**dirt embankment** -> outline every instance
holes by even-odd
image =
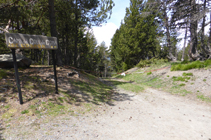
[[[183,81],[178,80],[178,81],[174,83],[180,84],[184,84],[181,87],[181,89],[184,89],[188,91],[193,94],[202,95],[207,98],[211,100],[211,69],[193,69],[185,71],[170,71],[170,67],[166,67],[165,69],[159,69],[152,71],[153,75],[157,76],[163,80],[164,82],[168,82],[169,86],[173,85],[172,84],[172,78],[175,77],[180,77],[184,78],[183,74],[185,73],[189,73],[193,75],[188,77],[190,78],[190,79]],[[192,96],[194,95],[189,95]]]

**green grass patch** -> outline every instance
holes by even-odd
[[[186,86],[184,85],[186,84],[182,83],[178,86]]]
[[[2,119],[8,119],[12,117],[17,111],[17,109],[10,109],[2,115]]]
[[[202,101],[211,102],[211,99],[210,98],[203,95],[197,95],[197,98],[201,99]]]
[[[147,75],[151,75],[152,73],[153,72],[148,72]]]
[[[49,105],[50,106],[46,108],[48,108],[48,114],[54,116],[56,116],[60,114],[65,114],[65,106],[56,104],[52,105],[53,104]]]
[[[26,114],[29,113],[29,110],[24,110],[20,113],[22,114]]]
[[[82,81],[72,80],[71,82],[74,88],[80,90],[80,92],[81,92],[87,96],[89,96],[92,100],[93,103],[98,104],[100,102],[106,102],[110,100],[106,97],[110,96],[111,93],[110,92],[112,89],[112,87],[106,85],[100,81],[95,77],[89,75],[87,76],[91,79],[88,80],[91,82],[86,82]],[[69,93],[68,96],[71,96]]]
[[[211,60],[207,60],[203,61],[196,61],[188,63],[182,64],[184,63],[174,64],[171,66],[171,71],[180,71],[178,70],[183,71],[185,71],[190,69],[203,68],[209,67],[211,64]]]
[[[190,79],[190,77],[184,77],[180,76],[178,77],[174,76],[172,77],[173,81],[180,81],[184,82]]]
[[[34,88],[34,84],[32,82],[28,81],[27,81],[24,86],[24,88],[29,89],[27,90],[32,89]]]
[[[63,97],[58,97],[58,100],[62,103],[63,103],[65,98]]]
[[[159,89],[161,89],[172,94],[177,94],[182,96],[186,96],[186,95],[191,93],[182,87],[186,85],[184,83],[178,84],[173,82],[178,81],[186,82],[191,78],[188,76],[193,75],[189,73],[185,74],[187,73],[183,74],[186,76],[181,76],[177,77],[175,76],[168,80],[167,81],[163,79],[158,76],[151,75],[147,75],[144,73],[131,73],[133,74],[126,75],[126,76],[121,79],[123,79],[127,81],[132,81],[136,83],[136,84],[131,84],[127,82],[119,82],[117,81],[113,82],[113,84],[123,88],[124,89],[132,91],[138,86],[139,86],[138,88],[142,87],[141,88],[140,90],[135,90],[138,91],[143,91],[145,87],[146,88],[149,87]],[[133,86],[135,85],[135,87]]]
[[[10,105],[7,105],[3,107],[6,109],[10,108]]]
[[[186,76],[193,76],[193,73],[185,73],[185,72],[181,75]]]
[[[124,77],[124,76],[119,74],[112,77],[115,78],[119,78],[120,79]]]
[[[86,111],[88,111],[88,112],[92,110],[93,106],[92,104],[88,103],[86,104],[85,105]]]
[[[131,91],[137,93],[138,93],[144,90],[144,89],[145,88],[140,85],[138,85],[130,83],[124,83],[126,84],[121,84],[116,87],[119,87],[125,90]]]
[[[170,87],[167,91],[168,91],[172,94],[178,94],[182,96],[186,96],[187,94],[191,94],[191,92],[186,90],[187,89],[182,89],[180,85],[174,84],[174,85]]]
[[[136,82],[140,81],[143,77],[147,77],[145,78],[150,77],[145,74],[141,73],[132,73],[134,74],[129,74],[121,78],[127,81],[132,81]]]
[[[30,104],[29,109],[36,109],[36,106],[35,105],[31,105]]]
[[[148,80],[142,83],[139,83],[145,85],[146,86],[154,88],[158,88],[158,89],[160,88],[164,88],[166,85],[166,83],[161,79],[157,77],[149,79]]]
[[[50,102],[48,103],[49,107],[54,107],[55,106],[54,103]]]

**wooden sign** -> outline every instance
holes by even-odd
[[[50,37],[39,35],[30,35],[26,34],[12,33],[5,33],[6,43],[7,47],[11,49],[39,49],[56,50],[58,47],[57,38],[55,37]]]
[[[14,65],[16,81],[17,86],[18,90],[18,93],[20,104],[23,104],[20,82],[19,77],[17,64],[16,59],[15,49],[43,49],[52,50],[52,54],[54,69],[54,74],[55,84],[56,94],[58,94],[57,76],[56,71],[55,52],[56,49],[58,48],[57,39],[56,37],[50,37],[39,35],[33,35],[14,33],[5,33],[6,43],[6,44],[12,51]]]

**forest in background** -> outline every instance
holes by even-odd
[[[186,61],[205,60],[210,58],[211,51],[210,47],[211,41],[211,31],[205,35],[205,27],[211,26],[210,21],[210,6],[211,4],[209,0],[179,0],[175,1],[169,0],[130,0],[130,6],[126,9],[126,13],[121,25],[112,38],[110,49],[108,50],[103,41],[99,46],[92,31],[92,26],[98,26],[110,18],[115,1],[109,0],[25,0],[6,0],[0,2],[0,54],[12,52],[5,46],[4,32],[42,35],[49,36],[54,36],[58,38],[59,46],[56,54],[57,66],[68,65],[92,72],[96,75],[101,76],[103,72],[106,73],[107,69],[119,72],[126,70],[135,66],[141,61],[153,58],[160,59],[167,59],[170,61],[184,60]],[[33,64],[39,64],[48,65],[52,64],[51,52],[44,50],[33,49],[31,50],[19,50],[19,52],[33,60]],[[184,46],[177,46],[181,38],[179,37],[182,30],[184,34]]]
[[[205,34],[205,28],[211,26],[210,22],[211,20],[210,15],[211,1],[205,0],[179,0],[175,1],[171,0],[130,0],[130,7],[126,8],[126,13],[124,19],[121,23],[120,27],[113,36],[110,49],[111,63],[112,67],[117,71],[121,71],[126,70],[135,66],[142,61],[152,59],[166,59],[169,61],[186,61],[205,60],[211,58],[211,51],[210,47],[211,41],[211,31],[207,34]],[[184,45],[178,47],[178,43],[183,39],[184,41]],[[185,36],[181,39],[181,32]]]
[[[57,65],[60,66],[65,65],[69,65],[92,72],[98,75],[102,71],[104,71],[104,68],[108,61],[106,56],[107,52],[106,47],[104,42],[97,46],[97,42],[91,29],[92,26],[98,26],[106,22],[106,20],[110,18],[112,10],[114,4],[112,0],[7,0],[5,1],[0,1],[0,54],[9,53],[12,51],[6,47],[4,34],[5,32],[51,36],[57,37],[59,45],[56,55]],[[52,65],[52,56],[51,51],[44,50],[40,49],[35,49],[27,50],[25,49],[18,52],[33,60],[33,64]]]

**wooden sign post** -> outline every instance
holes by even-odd
[[[50,37],[39,35],[33,35],[14,33],[5,33],[6,43],[6,44],[8,48],[12,49],[13,60],[15,72],[16,82],[19,94],[19,98],[20,104],[23,104],[23,102],[21,90],[17,64],[16,59],[15,49],[43,49],[52,50],[53,63],[54,67],[54,75],[56,94],[58,94],[57,76],[56,71],[55,52],[55,51],[58,47],[57,38],[55,37]]]

